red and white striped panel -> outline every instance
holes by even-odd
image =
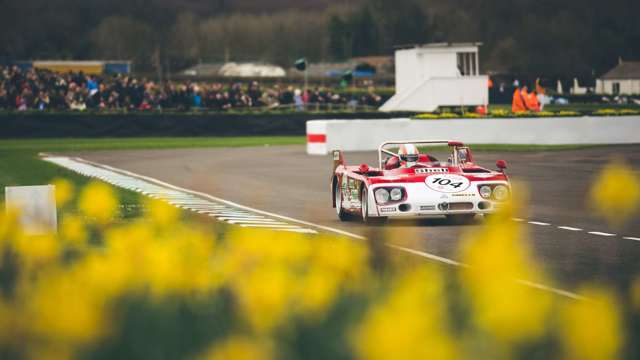
[[[310,155],[324,155],[328,154],[329,150],[327,147],[327,122],[315,120],[316,121],[308,121],[306,124],[307,140],[307,153]]]

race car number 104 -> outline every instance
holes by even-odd
[[[467,189],[470,185],[470,181],[466,178],[462,176],[450,174],[439,174],[430,176],[425,179],[425,184],[431,189],[439,192],[448,193],[454,193],[463,191]]]

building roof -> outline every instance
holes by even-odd
[[[478,47],[484,44],[481,42],[466,42],[454,43],[444,42],[442,43],[437,43],[415,44],[410,44],[398,45],[394,47],[396,50],[417,48],[426,49],[435,49],[448,48],[471,47]]]
[[[629,61],[621,61],[616,67],[612,69],[608,72],[601,76],[601,79],[640,79],[640,62],[638,61],[633,62]]]

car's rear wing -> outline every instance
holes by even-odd
[[[382,169],[383,167],[383,153],[391,156],[398,157],[398,154],[392,152],[384,148],[391,145],[415,144],[413,145],[427,144],[431,145],[438,144],[446,145],[451,147],[458,148],[465,146],[462,142],[447,140],[404,140],[402,141],[388,141],[383,143],[379,146],[378,151],[379,168]],[[457,152],[454,151],[453,159],[454,164],[458,164]]]

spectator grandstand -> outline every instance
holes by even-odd
[[[235,82],[226,85],[219,82],[168,81],[159,83],[143,78],[137,78],[128,74],[103,75],[85,74],[81,72],[58,73],[43,69],[22,69],[16,66],[11,67],[0,67],[0,110],[55,110],[59,111],[72,110],[80,111],[89,110],[99,111],[118,110],[137,111],[170,110],[184,111],[200,109],[214,111],[248,108],[281,108],[323,110],[334,108],[368,108],[375,109],[381,105],[384,99],[370,88],[366,94],[351,95],[317,87],[304,92],[291,85],[275,85],[263,88],[257,81],[250,81],[244,84]]]

